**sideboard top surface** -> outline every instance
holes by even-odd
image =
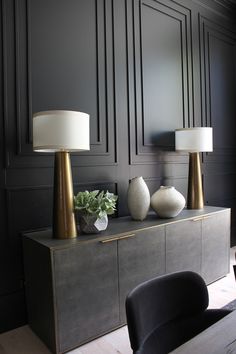
[[[184,209],[177,217],[168,219],[162,219],[157,216],[157,214],[152,213],[148,215],[144,221],[137,221],[133,220],[130,216],[121,217],[117,218],[113,218],[109,220],[109,224],[107,229],[101,233],[97,234],[91,234],[87,235],[81,234],[77,237],[78,238],[61,240],[52,238],[52,230],[50,229],[38,230],[24,233],[23,236],[33,240],[51,249],[51,250],[64,248],[67,247],[73,247],[87,242],[100,241],[105,240],[111,238],[115,236],[117,237],[128,234],[151,228],[156,227],[162,226],[179,222],[185,220],[196,218],[200,218],[210,214],[215,213],[221,212],[227,210],[228,208],[206,206],[202,209],[195,210]]]

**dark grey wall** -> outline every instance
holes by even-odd
[[[235,183],[236,138],[235,121],[236,106],[235,93],[235,52],[236,34],[231,11],[211,0],[204,0],[204,6],[200,6],[200,1],[182,0],[174,1],[164,0],[2,0],[0,11],[1,26],[0,87],[1,126],[0,137],[0,226],[1,230],[0,245],[0,332],[26,323],[24,295],[21,239],[19,233],[24,230],[51,226],[52,203],[53,156],[32,153],[32,113],[42,110],[55,109],[80,110],[91,114],[91,152],[72,155],[73,172],[75,192],[89,188],[109,189],[119,195],[118,215],[127,215],[126,194],[129,181],[132,177],[143,175],[152,193],[163,183],[175,185],[178,190],[186,195],[188,167],[188,156],[174,153],[174,128],[193,126],[214,126],[214,152],[202,155],[205,196],[206,204],[233,207],[232,242],[236,244],[235,223],[236,190]]]

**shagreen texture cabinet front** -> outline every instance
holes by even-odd
[[[121,326],[126,323],[125,308],[125,300],[128,293],[137,285],[142,282],[165,273],[183,270],[192,270],[202,274],[207,284],[227,274],[229,270],[230,209],[211,207],[206,207],[202,210],[183,210],[181,214],[175,218],[169,219],[158,219],[156,215],[150,215],[144,222],[134,221],[129,217],[118,218],[111,220],[107,230],[98,235],[79,236],[76,240],[60,240],[52,239],[51,230],[34,232],[23,235],[23,239],[27,303],[29,324],[34,331],[54,353],[63,353]]]

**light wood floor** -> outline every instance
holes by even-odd
[[[0,335],[0,354],[49,354],[51,353],[34,333],[30,329],[27,325]],[[121,328],[69,352],[68,354],[131,354],[132,352],[129,343],[127,328],[126,326]],[[208,286],[210,302],[209,307],[214,308],[221,307],[236,298],[236,284],[232,268],[232,264],[235,264],[235,257],[236,247],[231,249],[231,269],[230,274],[216,282]]]

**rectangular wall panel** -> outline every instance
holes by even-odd
[[[172,162],[175,158],[172,153],[175,143],[173,130],[187,126],[193,121],[192,100],[192,74],[191,69],[192,61],[190,26],[191,28],[191,11],[171,2],[145,0],[145,1],[135,1],[133,11],[133,28],[127,27],[133,36],[134,46],[130,51],[134,56],[134,76],[135,88],[130,87],[130,104],[135,104],[130,109],[130,158],[132,164],[161,161],[163,157],[160,151],[166,151],[164,159]]]
[[[4,16],[10,16],[10,11],[15,11],[10,23],[4,25],[3,30],[7,36],[8,27],[17,34],[12,47],[7,48],[9,54],[15,58],[16,83],[12,82],[16,95],[16,109],[10,118],[8,107],[12,102],[8,101],[5,108],[6,130],[6,135],[11,143],[11,148],[15,143],[15,148],[6,151],[7,168],[21,167],[23,162],[26,166],[32,165],[32,161],[37,166],[50,166],[50,160],[45,154],[43,159],[40,154],[34,154],[32,160],[32,114],[39,111],[58,109],[82,111],[90,114],[90,152],[80,153],[75,165],[89,165],[95,159],[101,164],[115,164],[117,159],[115,142],[116,136],[114,117],[113,66],[113,29],[112,2],[103,0],[70,1],[69,7],[65,0],[55,1],[22,0],[11,0],[13,8],[4,7]],[[9,76],[5,76],[5,89],[9,84]],[[5,57],[5,67],[9,58]]]
[[[214,149],[213,154],[204,156],[206,161],[214,161],[217,155],[225,155],[228,161],[230,155],[231,161],[235,159],[235,148],[236,144],[235,135],[236,122],[235,118],[236,114],[236,102],[235,98],[236,86],[236,80],[235,61],[236,37],[234,32],[225,29],[225,27],[215,23],[204,17],[200,17],[200,33],[202,80],[202,125],[213,126],[213,139]]]

